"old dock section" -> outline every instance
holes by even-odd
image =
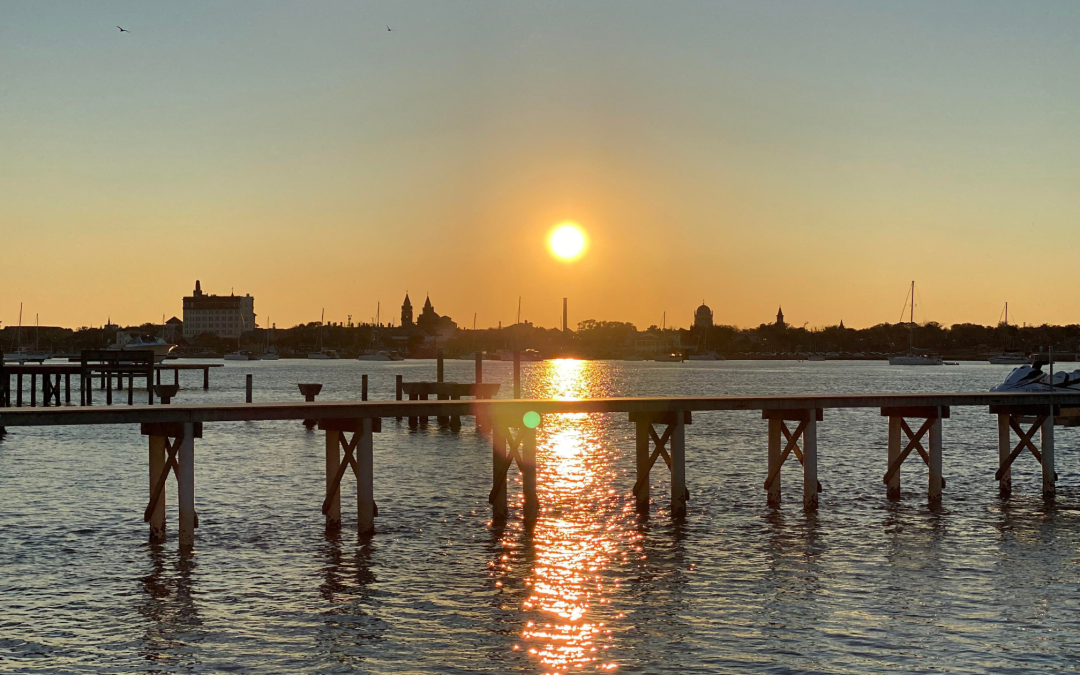
[[[326,490],[322,510],[329,529],[341,526],[340,493],[343,476],[350,468],[357,481],[357,526],[360,534],[372,534],[377,513],[373,451],[375,437],[386,418],[422,419],[431,416],[445,421],[472,415],[492,438],[492,486],[489,497],[496,522],[508,517],[507,472],[516,463],[522,475],[525,522],[535,519],[541,506],[537,496],[536,428],[544,416],[572,413],[627,414],[636,429],[636,480],[633,491],[638,509],[647,514],[650,501],[650,471],[661,459],[670,472],[670,515],[685,518],[690,494],[686,483],[687,429],[696,414],[730,411],[760,411],[767,431],[764,446],[763,486],[769,505],[781,503],[781,467],[788,461],[799,461],[802,471],[802,506],[809,511],[817,508],[819,491],[817,425],[826,413],[855,408],[878,408],[888,424],[887,470],[882,478],[888,499],[900,497],[900,466],[914,454],[928,465],[928,498],[931,504],[940,502],[945,482],[942,472],[945,421],[954,407],[975,406],[986,409],[998,428],[998,469],[994,477],[1003,495],[1011,490],[1010,467],[1027,450],[1041,466],[1043,497],[1053,499],[1056,481],[1054,427],[1080,425],[1080,395],[1028,393],[884,394],[805,396],[648,397],[569,400],[453,400],[466,392],[441,392],[445,400],[419,400],[98,407],[0,408],[0,426],[140,424],[149,446],[149,501],[144,516],[154,540],[165,538],[165,484],[171,472],[177,479],[180,545],[192,545],[197,524],[194,476],[196,439],[202,437],[206,423],[264,420],[310,420],[326,433]]]

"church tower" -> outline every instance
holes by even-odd
[[[401,328],[411,328],[414,326],[413,317],[413,311],[411,302],[407,292],[401,309]]]
[[[782,311],[782,307],[778,308],[778,312],[776,320],[776,326],[782,328],[786,327],[786,322],[785,324],[784,316]]]

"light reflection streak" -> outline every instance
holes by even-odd
[[[622,524],[626,514],[612,485],[616,474],[611,449],[602,442],[603,417],[586,414],[547,415],[537,434],[538,489],[542,508],[531,535],[533,573],[524,582],[531,590],[521,606],[529,618],[522,632],[522,645],[539,663],[545,672],[553,675],[582,670],[613,671],[618,664],[603,653],[612,647],[611,631],[604,619],[622,617],[600,609],[609,603],[611,594],[618,586],[618,580],[605,575],[611,564],[627,557],[621,542],[637,537]],[[531,396],[567,400],[611,395],[599,370],[590,362],[565,359],[543,362],[533,373]],[[508,527],[500,542],[505,554],[518,548],[521,528]],[[508,573],[512,561],[504,554],[496,564],[501,575]]]

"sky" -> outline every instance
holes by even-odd
[[[1080,244],[1080,2],[961,1],[535,2],[8,2],[0,6],[0,321],[14,325],[23,302],[23,322],[70,326],[141,323],[179,314],[197,278],[206,292],[253,294],[260,325],[334,321],[396,318],[405,292],[470,328],[513,323],[521,297],[522,318],[552,328],[561,321],[561,299],[568,296],[570,324],[589,319],[686,326],[703,299],[719,323],[752,326],[772,321],[781,304],[789,324],[865,326],[900,320],[910,281],[918,283],[916,321],[996,323],[1007,300],[1011,323],[1080,323],[1076,282]],[[588,233],[589,251],[573,264],[554,260],[544,242],[553,225],[575,220]]]

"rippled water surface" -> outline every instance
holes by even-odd
[[[690,517],[679,526],[668,519],[668,483],[662,463],[652,473],[652,517],[641,521],[633,510],[634,432],[625,415],[550,415],[537,432],[541,516],[531,530],[521,520],[519,476],[511,469],[511,519],[502,529],[490,523],[491,444],[467,419],[460,432],[387,420],[375,438],[376,536],[365,540],[355,535],[355,493],[351,475],[343,482],[343,530],[328,537],[321,512],[324,438],[295,422],[209,423],[196,447],[197,546],[183,555],[176,544],[175,486],[169,482],[169,541],[151,546],[141,517],[148,496],[147,444],[136,426],[13,428],[0,441],[0,671],[41,672],[688,673],[1075,672],[1080,670],[1080,502],[1079,429],[1057,429],[1058,499],[1052,508],[1042,503],[1038,463],[1026,453],[1014,464],[1012,499],[1001,500],[996,489],[996,422],[984,409],[956,409],[944,425],[945,497],[940,511],[926,506],[926,468],[912,460],[904,465],[902,501],[890,504],[883,489],[888,425],[876,410],[828,411],[818,430],[821,506],[816,516],[802,513],[800,468],[793,462],[784,469],[785,502],[775,511],[765,504],[766,424],[757,412],[696,413],[686,435]],[[566,361],[523,365],[526,392],[533,397],[891,392],[984,390],[1003,379],[1009,368],[977,364],[935,368],[902,368],[867,362],[739,362],[662,364]],[[185,373],[178,402],[242,402],[244,374],[254,373],[256,401],[299,400],[296,382],[323,382],[322,400],[359,399],[361,373],[370,373],[372,398],[393,398],[394,375],[434,380],[434,363],[282,362],[225,363],[204,393],[200,373]],[[472,381],[472,362],[448,361],[447,380]],[[509,364],[487,363],[486,380],[509,382]]]

